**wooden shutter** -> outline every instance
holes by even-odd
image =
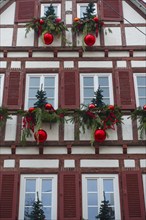
[[[128,70],[118,70],[115,74],[116,83],[115,88],[116,86],[116,101],[117,105],[122,107],[122,109],[134,109],[135,107],[135,100],[134,89],[133,74]]]
[[[121,21],[123,20],[122,11],[122,0],[102,0],[101,3],[101,14],[102,20],[117,21]]]
[[[60,91],[61,97],[61,107],[64,108],[68,108],[73,109],[79,107],[79,85],[78,72],[74,71],[68,71],[60,74],[61,76],[61,93]]]
[[[64,220],[79,220],[80,218],[80,203],[79,184],[79,174],[75,172],[74,173],[68,172],[62,172],[64,173],[60,173],[59,192],[60,192],[59,197],[59,219]]]
[[[23,83],[23,74],[19,72],[11,72],[7,74],[6,75],[6,83],[4,93],[4,106],[10,109],[21,109],[22,107],[22,99]]]
[[[17,215],[18,207],[17,201],[18,179],[18,174],[12,172],[10,173],[5,172],[0,175],[0,220],[15,220]]]
[[[145,218],[144,201],[144,197],[142,180],[142,176],[140,172],[130,171],[132,172],[124,172],[123,175],[123,188],[124,192],[123,194],[124,198],[123,199],[124,211],[125,219],[128,220],[144,220]]]
[[[16,13],[15,22],[26,22],[31,20],[32,18],[37,16],[37,4],[36,0],[17,0],[16,3]]]

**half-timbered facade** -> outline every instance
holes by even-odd
[[[96,12],[99,18],[104,21],[104,29],[99,35],[94,45],[82,50],[82,37],[72,33],[72,24],[75,17],[81,17],[86,7],[90,1],[86,0],[8,0],[0,2],[0,106],[7,108],[11,117],[0,130],[0,220],[25,220],[25,211],[31,209],[30,201],[34,200],[38,191],[46,216],[46,220],[95,220],[99,211],[104,192],[110,204],[115,220],[146,220],[146,136],[140,137],[137,121],[133,121],[130,116],[132,111],[139,106],[143,107],[146,103],[146,3],[141,0],[94,0]],[[70,111],[80,108],[80,104],[89,102],[94,91],[96,91],[99,85],[103,88],[105,101],[108,104],[121,106],[123,115],[123,123],[115,128],[115,130],[109,129],[107,139],[101,144],[96,142],[91,147],[90,138],[90,131],[80,132],[78,124],[69,122],[62,124],[55,123],[50,127],[48,123],[43,123],[43,128],[47,131],[48,137],[45,143],[38,145],[32,135],[23,146],[21,142],[22,124],[22,116],[15,114],[17,110],[28,110],[34,103],[34,93],[43,86],[43,90],[48,90],[50,95],[49,100],[55,108],[66,108]],[[43,16],[45,10],[52,2],[57,16],[63,19],[68,29],[63,33],[70,44],[65,43],[61,38],[54,37],[52,45],[45,45],[32,29],[25,38],[25,25],[34,17]],[[112,33],[107,32],[109,27]]]

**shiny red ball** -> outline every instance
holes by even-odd
[[[94,137],[95,141],[102,143],[106,138],[106,132],[105,131],[101,129],[97,129],[94,134]]]
[[[96,22],[98,22],[99,18],[98,20],[98,17],[94,17],[93,20]]]
[[[55,21],[57,23],[61,22],[61,18],[56,18]]]
[[[46,103],[48,104],[45,104],[45,109],[48,110],[52,110],[53,108],[53,107],[50,103]]]
[[[44,143],[45,142],[47,138],[47,134],[45,130],[41,129],[39,130],[36,132],[35,132],[34,136],[35,140],[39,143]]]
[[[93,104],[89,104],[88,108],[91,109],[95,108],[96,106]]]
[[[113,105],[109,105],[108,108],[110,110],[114,110],[114,106]]]
[[[31,113],[36,109],[34,107],[30,107],[28,111]]]
[[[40,19],[39,22],[42,26],[44,24],[44,20],[42,19]]]
[[[44,43],[48,45],[52,43],[54,39],[53,35],[47,32],[48,33],[45,33],[43,37],[44,41]]]
[[[90,34],[86,35],[84,38],[84,42],[85,42],[87,46],[90,46],[94,45],[94,44],[96,40],[95,36]]]
[[[143,107],[143,111],[144,109],[146,112],[146,105],[144,105]]]

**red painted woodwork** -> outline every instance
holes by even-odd
[[[73,109],[79,107],[79,81],[78,76],[79,78],[78,72],[72,71],[71,72],[67,71],[69,72],[64,72],[60,74],[61,76],[61,93],[60,91],[61,97],[61,107],[64,108],[68,108]]]
[[[120,70],[115,73],[116,79],[116,95],[117,105],[122,107],[122,109],[134,109],[135,107],[135,103],[134,86],[133,77],[132,73],[128,70]]]
[[[36,17],[37,9],[37,1],[35,0],[19,0],[19,1],[17,0],[16,3],[16,13],[15,22],[24,22],[32,20],[33,17]]]
[[[123,20],[122,13],[122,0],[102,0],[101,3],[101,14],[102,20],[117,21],[121,21]]]
[[[80,218],[80,205],[79,200],[80,202],[79,194],[80,196],[79,189],[79,174],[76,172],[61,172],[63,173],[60,173],[59,193],[60,191],[59,198],[59,219],[64,220],[79,220]]]
[[[16,203],[17,199],[17,195],[18,185],[17,187],[18,180],[18,176],[16,173],[10,172],[12,173],[4,172],[0,174],[0,220],[12,220],[16,219],[17,212],[18,208]]]
[[[20,109],[22,106],[22,98],[23,84],[22,86],[23,80],[23,74],[19,72],[11,72],[8,74],[6,74],[6,84],[4,94],[4,106],[10,109]]]
[[[142,181],[142,177],[141,172],[130,171],[128,172],[124,172],[123,175],[123,191],[124,189],[123,198],[124,211],[125,219],[128,220],[143,220],[145,219],[144,200],[144,195]]]

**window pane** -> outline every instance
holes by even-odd
[[[94,82],[93,84],[93,77],[85,77],[84,76],[83,81],[84,86],[93,86]]]
[[[96,207],[88,207],[88,220],[97,220],[96,216],[98,215],[98,208]]]
[[[54,99],[48,98],[47,101],[49,103],[53,106],[54,106]]]
[[[92,99],[90,98],[85,98],[84,101],[85,106],[86,105],[90,104]]]
[[[98,205],[98,201],[97,200],[98,196],[97,193],[88,193],[88,205],[96,205],[97,206]]]
[[[42,196],[42,202],[43,206],[51,206],[52,202],[52,194],[50,193],[43,193]]]
[[[84,17],[83,16],[83,13],[86,12],[86,6],[80,6],[80,18]]]
[[[28,102],[28,107],[32,107],[37,100],[38,99],[29,99]]]
[[[103,180],[104,188],[104,192],[113,192],[113,180],[111,179],[105,179]]]
[[[106,105],[110,104],[110,99],[108,98],[104,98],[103,96],[103,101]]]
[[[54,99],[54,88],[45,88],[47,98],[48,97],[53,97]]]
[[[47,86],[51,86],[51,87],[55,85],[55,77],[45,77],[44,84],[45,88]]]
[[[114,204],[114,194],[112,193],[105,193],[106,200],[110,201],[109,202],[109,204],[113,206]]]
[[[25,196],[25,206],[31,206],[35,200],[35,193],[26,193]]]
[[[102,87],[100,88],[104,91],[102,93],[103,97],[109,97],[109,88],[102,88]]]
[[[92,88],[84,88],[84,97],[92,97],[93,99],[94,95],[94,89]]]
[[[140,106],[144,106],[146,103],[146,98],[140,98],[139,100],[139,104]]]
[[[30,87],[33,86],[38,87],[39,89],[40,83],[40,77],[30,77],[30,82],[29,83]]]
[[[108,86],[109,85],[108,78],[109,77],[99,77],[98,81],[99,79],[99,86]]]
[[[43,210],[46,218],[44,219],[48,220],[52,220],[51,215],[51,208],[47,207],[43,207]]]
[[[146,87],[144,88],[145,87],[141,88],[143,87],[139,88],[138,89],[138,94],[139,96],[146,97]]]
[[[42,182],[42,192],[51,192],[52,190],[52,180],[50,179],[51,180],[47,179],[43,179]]]
[[[87,188],[88,192],[97,192],[97,180],[92,179],[88,179],[87,182]]]
[[[36,186],[36,180],[34,179],[27,179],[26,182],[26,192],[35,192]]]
[[[25,215],[24,220],[30,220],[29,216],[28,218],[27,216],[31,213],[32,209],[32,207],[25,207],[24,214]]]
[[[58,7],[53,5],[54,10],[55,14],[56,15],[57,15],[57,11]],[[45,13],[48,9],[49,6],[44,6],[44,15]]]
[[[29,97],[36,97],[38,89],[39,88],[29,88]]]
[[[146,76],[138,76],[137,78],[137,82],[138,86],[146,86]]]

